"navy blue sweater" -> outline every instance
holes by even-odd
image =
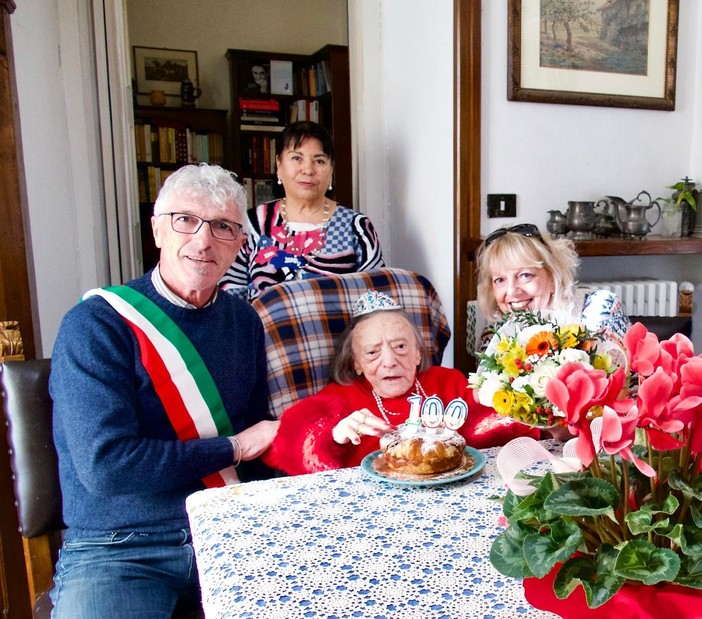
[[[91,297],[70,310],[63,320],[53,352],[50,389],[54,404],[54,437],[59,457],[64,519],[69,528],[67,538],[118,531],[159,532],[189,527],[184,505],[186,496],[205,487],[200,479],[233,463],[233,447],[226,437],[179,441],[141,361],[138,343],[129,325],[102,297]],[[267,410],[266,363],[262,325],[256,312],[244,301],[221,292],[214,303],[202,309],[178,308],[155,292],[149,273],[127,284],[151,299],[177,323],[199,352],[212,375],[236,433],[268,417]],[[245,463],[238,469],[241,477],[246,478],[246,464],[255,469],[255,463]]]

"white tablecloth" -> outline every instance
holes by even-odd
[[[198,492],[188,498],[187,505],[207,618],[368,619],[552,618],[557,616],[533,608],[525,601],[520,581],[500,575],[488,560],[492,541],[501,529],[501,505],[496,499],[505,493],[494,467],[495,450],[486,450],[487,464],[482,474],[471,480],[430,487],[399,486],[372,478],[358,468],[256,482]]]

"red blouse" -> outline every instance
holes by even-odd
[[[278,433],[271,447],[263,456],[267,464],[290,475],[355,466],[368,454],[379,449],[379,437],[363,436],[359,446],[350,442],[342,445],[332,439],[332,430],[340,420],[357,410],[364,408],[381,417],[370,386],[364,379],[348,386],[330,383],[315,395],[306,398],[283,412]],[[459,430],[469,445],[480,449],[501,445],[518,436],[529,436],[539,439],[539,431],[496,414],[493,409],[484,407],[475,401],[472,389],[468,389],[466,377],[458,370],[436,366],[420,374],[418,378],[427,396],[437,395],[446,406],[454,398],[461,397],[467,402],[469,409],[467,421]],[[389,411],[401,414],[389,417],[392,424],[400,425],[409,415],[410,405],[406,398],[412,393],[396,398],[383,398],[383,405]]]

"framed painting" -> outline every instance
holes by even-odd
[[[679,0],[508,0],[508,100],[518,101],[635,108],[671,111],[675,109],[675,91]]]
[[[137,94],[148,94],[153,90],[162,90],[167,96],[180,96],[181,81],[189,78],[196,87],[199,82],[197,56],[197,51],[133,46],[133,52]]]

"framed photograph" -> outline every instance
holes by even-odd
[[[675,109],[675,89],[679,0],[652,0],[641,2],[626,0],[508,0],[508,100],[518,101],[635,108],[671,111]]]
[[[182,80],[189,78],[196,87],[199,83],[197,56],[197,51],[133,46],[133,50],[137,93],[142,94],[148,94],[153,90],[162,90],[167,96],[180,96],[180,88]]]
[[[270,92],[270,62],[257,62],[242,62],[240,68],[240,73],[243,77],[243,81],[245,85],[244,92],[251,94],[266,94]]]

